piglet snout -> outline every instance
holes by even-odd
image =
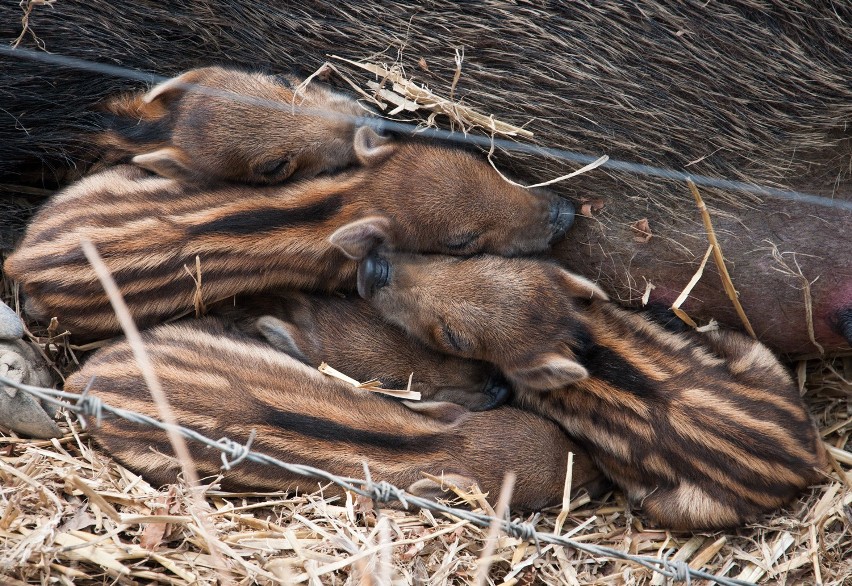
[[[387,259],[381,257],[376,255],[370,255],[363,260],[358,267],[357,276],[357,289],[360,296],[365,299],[369,299],[381,288],[388,284],[390,276],[390,267]]]
[[[550,241],[551,244],[561,239],[567,232],[574,223],[575,215],[575,206],[569,201],[558,196],[551,204],[550,211],[550,223],[552,231]]]
[[[484,411],[491,410],[506,404],[511,400],[513,393],[509,384],[502,376],[496,377],[492,376],[489,380],[484,392],[488,399],[487,401],[473,409],[473,411]]]

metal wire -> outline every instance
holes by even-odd
[[[399,501],[407,510],[410,505],[468,521],[480,527],[487,527],[497,520],[505,534],[536,544],[544,543],[573,548],[597,556],[627,561],[652,570],[676,581],[689,583],[692,578],[712,581],[722,586],[756,586],[751,582],[715,575],[689,567],[685,562],[647,556],[632,555],[613,548],[580,542],[556,535],[537,531],[533,523],[524,523],[495,518],[484,514],[448,506],[438,502],[413,495],[387,482],[341,477],[324,470],[309,466],[289,463],[250,449],[253,433],[245,445],[225,437],[215,440],[189,428],[181,426],[170,426],[152,417],[136,412],[111,406],[86,392],[78,394],[22,384],[0,375],[0,383],[22,390],[45,402],[64,408],[76,414],[92,418],[99,424],[105,412],[133,423],[154,427],[165,431],[171,429],[190,439],[222,452],[224,467],[229,469],[244,460],[284,469],[288,472],[329,482],[351,492],[381,503]]]
[[[178,85],[209,96],[221,97],[248,104],[295,113],[345,121],[357,126],[368,126],[380,131],[389,131],[400,134],[420,136],[441,141],[476,145],[487,148],[496,147],[508,152],[521,153],[578,163],[584,165],[594,162],[598,157],[561,149],[542,146],[493,137],[470,134],[400,122],[377,117],[344,115],[340,113],[307,108],[249,96],[201,85],[187,83]],[[834,199],[798,191],[758,185],[740,181],[713,177],[615,159],[611,159],[599,166],[612,171],[654,177],[682,182],[691,181],[700,186],[747,193],[806,204],[816,205],[841,210],[852,211],[852,201]],[[31,60],[67,68],[88,71],[108,76],[157,84],[171,79],[158,74],[61,55],[21,48],[16,48],[0,45],[0,56]]]

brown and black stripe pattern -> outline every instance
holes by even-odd
[[[734,526],[790,501],[807,485],[820,479],[817,470],[826,466],[821,441],[791,378],[766,347],[738,332],[721,330],[704,334],[669,332],[639,313],[629,312],[605,301],[593,301],[584,311],[589,321],[589,339],[578,350],[579,361],[589,370],[589,378],[552,392],[520,393],[520,403],[542,413],[555,414],[566,430],[593,448],[596,463],[625,490],[631,501],[660,523],[675,528]]]
[[[553,195],[532,193],[505,183],[487,164],[465,152],[418,143],[396,143],[364,127],[355,134],[355,150],[364,167],[334,175],[279,186],[255,187],[232,185],[195,187],[160,177],[147,176],[142,170],[122,165],[89,177],[55,196],[34,218],[23,241],[4,267],[9,276],[20,282],[35,316],[59,318],[60,326],[70,330],[78,339],[113,335],[119,328],[106,297],[79,249],[80,238],[88,238],[94,243],[118,283],[138,324],[144,328],[192,309],[196,291],[194,276],[197,256],[201,266],[203,300],[208,303],[240,293],[286,288],[328,291],[353,288],[356,265],[328,241],[337,229],[358,219],[360,231],[370,232],[372,222],[388,227],[393,245],[408,250],[465,254],[487,251],[499,254],[515,254],[545,249],[554,233]]]
[[[788,373],[766,347],[738,332],[721,330],[704,333],[670,331],[645,314],[618,307],[593,288],[581,289],[588,284],[557,267],[530,260],[489,258],[457,259],[389,254],[391,280],[372,299],[382,313],[427,343],[458,355],[487,360],[499,366],[516,386],[517,405],[557,420],[568,433],[582,442],[605,474],[653,520],[671,528],[686,529],[733,526],[791,501],[801,489],[818,480],[827,460],[818,433]]]
[[[214,439],[225,436],[238,441],[246,439],[250,430],[257,430],[254,449],[282,460],[318,467],[342,476],[362,477],[362,462],[368,462],[374,479],[386,480],[424,495],[438,494],[438,487],[423,478],[420,471],[451,477],[461,482],[476,481],[483,490],[496,494],[508,469],[518,474],[514,506],[537,508],[560,501],[568,451],[575,452],[574,483],[579,487],[599,481],[599,474],[583,450],[570,442],[558,426],[538,416],[508,407],[474,414],[449,403],[428,403],[417,406],[419,413],[389,398],[358,389],[323,375],[284,354],[227,327],[213,317],[201,320],[161,326],[143,333],[146,347],[179,423]],[[80,393],[94,377],[91,392],[109,403],[157,417],[157,412],[125,340],[97,351],[80,371],[68,378],[66,390]],[[110,418],[90,430],[97,442],[115,457],[156,484],[174,481],[179,470],[166,437],[161,431]],[[246,462],[225,475],[224,484],[235,489],[316,490],[317,481]],[[190,445],[201,477],[219,474],[222,460],[211,449]]]
[[[353,278],[355,266],[326,242],[337,222],[345,223],[355,210],[343,210],[341,193],[351,182],[330,179],[314,180],[309,191],[302,184],[278,188],[257,188],[248,193],[238,186],[196,191],[164,178],[147,176],[143,170],[125,166],[112,169],[79,182],[48,203],[35,218],[18,250],[4,265],[8,274],[21,282],[34,314],[44,317],[58,316],[61,326],[82,337],[108,336],[119,332],[118,324],[102,288],[80,248],[80,238],[90,239],[103,257],[140,327],[146,327],[194,307],[196,255],[200,260],[204,301],[211,302],[244,291],[255,291],[278,286],[335,289]]]

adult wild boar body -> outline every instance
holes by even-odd
[[[722,4],[682,3],[673,0],[606,6],[569,3],[544,9],[533,6],[461,4],[441,0],[424,7],[401,2],[364,2],[345,7],[328,2],[310,2],[293,9],[242,0],[178,0],[166,6],[151,1],[122,6],[100,0],[33,8],[21,45],[171,75],[199,66],[221,63],[312,73],[331,52],[352,59],[399,60],[406,72],[438,93],[532,131],[538,144],[711,176],[795,189],[844,201],[850,200],[850,122],[852,118],[852,42],[849,31],[852,4],[826,1],[818,6],[747,1]],[[837,311],[852,305],[852,270],[848,267],[852,214],[847,211],[720,190],[702,189],[743,305],[761,339],[778,350],[794,353],[814,351],[807,334],[803,280],[811,282],[815,339],[829,350],[848,346],[829,326]],[[557,185],[563,196],[605,204],[593,217],[582,220],[556,254],[570,269],[595,279],[616,299],[637,305],[649,281],[656,287],[651,298],[669,301],[687,284],[708,244],[702,224],[685,184],[604,170]],[[91,105],[118,91],[141,87],[133,82],[3,56],[0,101],[6,114],[0,120],[0,167],[3,184],[54,184],[84,168],[91,149],[82,131],[98,127]],[[739,325],[711,267],[684,307],[697,320],[715,319]],[[550,179],[574,167],[556,159],[501,155],[499,163],[536,179]],[[12,42],[21,32],[21,9],[13,2],[0,7],[3,42]],[[646,218],[653,238],[646,242],[631,226]],[[455,49],[465,50],[461,78],[455,84]],[[795,274],[785,270],[772,254],[774,245]]]

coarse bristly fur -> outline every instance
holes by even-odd
[[[844,2],[809,3],[798,0],[779,4],[762,0],[691,4],[672,0],[614,5],[567,3],[551,6],[492,5],[487,10],[448,0],[434,1],[427,10],[407,2],[374,0],[346,6],[324,1],[302,6],[296,14],[247,0],[178,0],[163,6],[127,5],[97,0],[35,8],[29,15],[30,34],[21,36],[21,47],[74,55],[173,76],[202,64],[228,63],[274,71],[314,72],[331,54],[374,62],[397,60],[409,75],[438,93],[531,130],[537,143],[550,147],[607,153],[614,157],[677,170],[689,163],[691,172],[761,183],[818,182],[817,190],[847,176],[848,135],[844,129],[852,117],[852,88],[848,83],[850,6]],[[61,172],[69,161],[84,170],[93,148],[82,128],[100,129],[94,105],[138,82],[8,56],[2,58],[6,83],[0,90],[7,116],[0,134],[0,173],[18,173],[26,162],[45,160],[48,175]],[[640,176],[624,175],[612,180],[597,176],[557,186],[566,195],[593,193],[594,197],[628,193],[653,205],[678,209],[683,198],[680,186]],[[547,158],[529,158],[516,164],[539,178],[564,175],[564,161]],[[0,7],[7,44],[20,34],[21,9],[14,3]],[[466,47],[460,80],[455,78],[454,47]]]
[[[571,442],[557,425],[539,416],[509,407],[474,414],[452,403],[428,402],[409,408],[394,400],[327,377],[288,356],[227,327],[213,317],[197,321],[159,326],[144,333],[142,338],[178,423],[214,439],[224,436],[239,441],[256,431],[253,449],[286,462],[313,466],[344,477],[362,477],[364,461],[368,464],[374,481],[385,480],[423,496],[442,496],[441,485],[422,476],[423,471],[465,487],[474,483],[495,497],[509,469],[518,475],[512,501],[515,506],[535,509],[561,501],[568,452],[574,452],[574,488],[597,487],[601,476],[583,450]],[[106,402],[155,417],[159,416],[126,340],[97,351],[65,384],[69,392],[81,392],[91,382],[90,392]],[[173,483],[181,469],[162,430],[107,417],[100,426],[91,426],[91,434],[106,451],[153,483]],[[245,461],[223,478],[224,487],[249,490],[316,490],[317,480]],[[219,454],[193,442],[189,446],[200,476],[217,476],[222,465]],[[540,450],[541,445],[553,446],[553,450]]]
[[[111,335],[120,331],[110,304],[79,246],[81,238],[89,238],[103,257],[139,325],[146,327],[192,308],[196,299],[199,261],[202,299],[208,303],[241,293],[285,287],[327,291],[354,288],[355,263],[329,242],[343,225],[368,241],[379,232],[399,249],[454,254],[486,252],[510,255],[541,251],[564,233],[574,214],[570,204],[546,192],[531,192],[508,184],[482,160],[463,151],[414,142],[397,142],[362,127],[355,134],[354,149],[363,167],[338,174],[278,186],[256,187],[241,186],[195,187],[147,173],[133,166],[121,166],[95,174],[59,193],[38,212],[16,252],[5,263],[6,274],[20,282],[34,317],[56,318],[79,339]]]
[[[122,162],[131,162],[160,175],[188,182],[203,183],[230,181],[260,185],[280,183],[289,179],[309,178],[322,173],[340,170],[357,162],[353,145],[356,119],[370,114],[355,101],[316,82],[300,87],[302,80],[288,76],[275,76],[220,67],[205,67],[188,71],[149,90],[110,98],[103,103],[105,130],[94,137],[103,148],[98,167]]]
[[[766,347],[738,332],[721,330],[704,333],[671,331],[642,313],[624,309],[609,301],[596,285],[551,264],[524,259],[424,257],[406,254],[386,254],[360,266],[359,285],[372,279],[363,272],[378,262],[387,262],[389,278],[365,290],[381,314],[438,350],[495,363],[515,385],[517,404],[558,421],[566,431],[585,445],[599,467],[649,519],[669,528],[692,529],[735,526],[787,503],[805,487],[819,480],[827,460],[821,440],[790,376]]]
[[[384,388],[405,389],[410,383],[412,391],[420,393],[424,400],[453,402],[475,411],[489,409],[505,402],[512,395],[509,385],[490,364],[435,351],[410,336],[400,328],[389,323],[366,301],[356,297],[291,292],[239,296],[226,300],[209,310],[216,316],[235,323],[241,331],[267,341],[278,350],[286,352],[309,366],[317,367],[323,362],[359,381],[379,380]]]

